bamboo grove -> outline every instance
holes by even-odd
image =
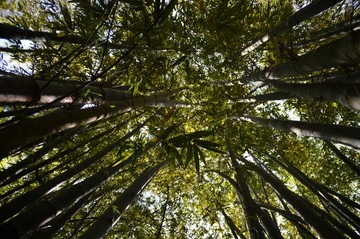
[[[360,3],[355,0],[195,0],[191,1],[175,0],[5,0],[0,2],[0,232],[1,238],[242,238],[305,238],[360,238],[360,114]]]

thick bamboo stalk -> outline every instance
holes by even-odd
[[[276,158],[269,155],[268,156],[271,160],[278,164],[278,165],[284,169],[291,175],[304,185],[317,196],[322,200],[327,202],[331,209],[332,209],[347,220],[352,226],[358,230],[360,225],[360,218],[340,203],[333,197],[328,193],[316,182],[311,179],[293,165],[283,154],[279,153],[282,159],[282,163]],[[347,233],[350,233],[350,236],[354,235],[350,228],[348,228]]]
[[[61,35],[54,33],[39,31],[27,30],[8,24],[0,23],[0,38],[4,39],[13,40],[30,40],[36,42],[50,41],[62,43],[72,44],[87,45],[92,46],[105,47],[105,46],[109,49],[126,50],[131,48],[134,46],[123,44],[119,44],[97,39],[94,37],[90,38],[90,37],[74,35]],[[170,49],[161,48],[157,49],[157,48],[151,49],[153,48],[143,47],[140,46],[135,48],[135,50],[163,51],[169,50]]]
[[[50,220],[55,217],[75,202],[90,194],[115,175],[119,173],[119,171],[130,164],[135,161],[145,153],[152,149],[168,136],[177,126],[173,125],[168,128],[158,137],[147,144],[143,150],[134,152],[134,154],[130,156],[125,160],[119,163],[116,163],[105,168],[81,182],[68,188],[65,188],[58,192],[55,197],[47,201],[43,201],[42,203],[36,204],[29,208],[24,212],[13,218],[5,223],[0,232],[10,237],[15,236],[14,232],[21,237],[26,237],[39,227],[42,226]],[[153,118],[151,117],[142,123],[138,128],[144,125]]]
[[[34,231],[45,224],[71,205],[91,193],[104,182],[109,179],[109,177],[114,175],[114,171],[119,172],[119,170],[133,162],[132,158],[130,156],[129,158],[112,168],[112,167],[102,170],[84,181],[60,192],[58,196],[48,201],[45,201],[26,210],[26,212],[22,213],[4,224],[0,229],[1,235],[6,235],[10,238],[17,235],[22,238],[26,238]],[[10,234],[14,232],[17,234]]]
[[[268,127],[274,128],[279,130],[291,132],[295,133],[300,136],[307,136],[314,137],[336,142],[356,148],[360,148],[360,128],[356,127],[347,126],[330,124],[317,123],[313,123],[287,120],[267,119],[251,116],[233,116],[232,119],[240,119],[247,120],[254,123],[257,123],[263,126]]]
[[[44,232],[39,235],[32,236],[31,238],[35,239],[46,239],[53,238],[58,231],[63,227],[64,227],[66,223],[70,220],[72,216],[78,212],[86,203],[89,197],[89,194],[79,200],[69,209],[57,218],[50,222],[49,226],[45,230]]]
[[[294,82],[303,82],[301,81],[315,82],[313,81],[320,82],[318,81],[327,82],[338,83],[342,82],[346,83],[347,82],[356,83],[360,83],[360,71],[356,71],[352,72],[347,72],[344,74],[339,74],[339,72],[327,73],[322,73],[314,75],[308,76],[291,77],[287,80]]]
[[[112,108],[104,105],[85,109],[63,110],[58,111],[36,118],[27,118],[0,129],[0,136],[7,139],[0,146],[0,151],[8,151],[17,146],[29,143],[33,141],[49,135],[79,126],[88,124],[115,115],[131,111],[133,107],[130,103],[127,107],[116,107]]]
[[[252,199],[249,191],[247,187],[246,188],[244,193],[243,187],[244,189],[244,185],[239,183],[224,173],[217,170],[209,170],[209,172],[214,172],[218,174],[220,176],[228,181],[235,189],[239,199],[241,201],[241,205],[244,211],[247,226],[250,236],[250,238],[265,238],[263,230],[258,220],[257,211],[257,206],[253,200]],[[247,194],[246,196],[244,195]]]
[[[279,229],[277,225],[271,220],[269,215],[259,207],[255,201],[252,197],[250,193],[249,187],[246,179],[242,172],[241,167],[237,160],[234,152],[232,149],[229,137],[227,135],[226,139],[226,143],[230,158],[233,166],[235,170],[237,182],[241,191],[239,192],[246,203],[247,207],[251,210],[254,210],[255,215],[252,215],[258,217],[261,221],[264,226],[267,233],[271,238],[277,238],[281,239],[283,238]],[[265,235],[258,233],[257,237],[260,238]],[[247,211],[244,206],[244,211]],[[247,215],[250,217],[252,214]]]
[[[246,180],[241,171],[241,167],[237,161],[234,153],[232,150],[228,137],[226,137],[226,143],[229,154],[231,160],[232,166],[235,170],[237,187],[237,193],[244,211],[246,220],[248,227],[249,233],[251,238],[255,239],[259,238],[260,239],[265,237],[263,230],[258,219],[258,212],[259,208],[253,199],[250,193]],[[281,234],[279,234],[279,238],[282,238]]]
[[[358,230],[360,229],[360,218],[340,203],[333,197],[323,189],[317,185],[319,184],[308,177],[308,176],[298,169],[282,154],[280,155],[285,164],[278,164],[281,166],[288,172],[292,175],[300,182],[316,195],[326,201],[330,206],[332,208],[352,224],[352,226]]]
[[[20,161],[16,164],[9,168],[1,172],[0,173],[0,185],[1,187],[5,185],[9,184],[15,181],[23,176],[28,174],[45,166],[71,153],[72,152],[77,150],[85,145],[90,142],[95,141],[106,135],[110,133],[114,129],[109,129],[93,137],[86,141],[84,141],[74,147],[69,148],[65,150],[59,152],[50,158],[35,165],[31,165],[32,163],[40,158],[47,153],[48,147],[53,147],[59,143],[56,141],[50,142],[50,144],[45,144],[40,150]],[[123,122],[122,126],[126,125]]]
[[[85,160],[61,174],[51,179],[44,184],[25,193],[19,196],[13,200],[8,203],[3,205],[0,209],[0,223],[10,218],[16,214],[20,211],[26,206],[34,201],[39,199],[58,186],[75,175],[81,172],[101,159],[110,152],[119,146],[123,142],[138,132],[143,125],[141,124],[135,128],[131,131],[102,150],[90,158]]]
[[[283,33],[287,30],[312,17],[333,6],[337,3],[341,2],[341,0],[313,0],[310,4],[291,15],[285,20],[271,29],[266,35],[254,42],[243,50],[241,54],[243,56],[247,54],[269,40]]]
[[[170,91],[164,92],[150,96],[145,96],[134,99],[121,102],[114,105],[103,105],[84,109],[66,110],[57,111],[37,118],[27,118],[0,129],[0,137],[8,139],[0,145],[0,152],[2,151],[6,152],[19,145],[22,145],[55,133],[68,129],[98,121],[112,116],[116,116],[144,106],[154,107],[183,106],[185,105],[176,101],[171,101],[171,103],[167,104],[167,97],[168,97],[184,89],[185,88],[181,88]]]
[[[304,84],[292,83],[288,83],[278,80],[269,80],[267,83],[282,92],[291,94],[297,98],[316,99],[324,100],[332,102],[336,102],[347,107],[351,109],[355,109],[360,110],[360,83],[339,83],[333,82],[311,83]]]
[[[288,61],[264,70],[255,73],[249,76],[243,77],[239,80],[244,83],[255,81],[264,81],[272,79],[277,79],[300,75],[323,69],[340,66],[341,65],[350,65],[360,63],[360,30],[353,32],[342,38],[324,45],[313,51],[295,58],[293,61]]]
[[[334,145],[330,142],[329,141],[325,141],[325,142],[329,147],[337,156],[340,160],[346,164],[360,179],[360,167],[357,165],[349,158],[344,154]]]
[[[307,239],[316,239],[316,237],[309,231],[303,226],[303,224],[307,224],[302,220],[302,218],[286,210],[283,210],[270,205],[264,204],[258,204],[260,208],[265,208],[272,211],[280,214],[281,215],[293,224],[297,229],[301,237],[302,234],[304,236],[300,238]]]
[[[323,218],[321,214],[314,210],[314,205],[312,205],[303,198],[291,191],[277,178],[273,175],[268,174],[265,170],[258,166],[244,159],[240,160],[261,176],[264,180],[270,184],[279,195],[287,201],[309,226],[313,228],[321,238],[338,238],[345,239],[345,236],[336,229],[335,229],[333,225]]]
[[[237,99],[237,102],[244,103],[260,102],[269,101],[283,100],[292,98],[296,98],[289,93],[283,92],[273,92],[271,93],[266,94],[251,96],[245,97]]]
[[[310,37],[308,34],[304,34],[302,38],[304,39],[296,43],[292,44],[293,47],[297,47],[306,45],[312,43],[318,43],[331,37],[342,33],[349,32],[360,29],[360,16],[358,15],[337,24],[329,27],[310,34]]]
[[[0,105],[26,105],[30,103],[34,104],[48,104],[68,94],[68,96],[55,103],[56,105],[73,104],[94,104],[98,105],[103,104],[116,104],[134,98],[133,93],[115,89],[91,86],[86,86],[79,91],[75,91],[81,86],[70,82],[58,82],[36,81],[28,77],[24,78],[0,76]],[[69,96],[71,92],[75,92]],[[136,98],[141,96],[137,96]]]
[[[226,223],[229,227],[233,235],[234,239],[238,239],[237,235],[238,236],[242,239],[246,239],[246,238],[242,233],[238,227],[236,225],[232,218],[228,215],[227,214],[224,209],[223,209],[221,205],[218,205],[218,207],[225,219]]]
[[[116,224],[120,217],[130,205],[136,196],[140,194],[150,181],[157,173],[160,169],[164,167],[168,162],[164,161],[151,168],[147,169],[139,176],[135,180],[111,205],[104,213],[99,216],[99,217],[91,226],[80,238],[83,239],[95,239],[102,238],[106,235],[107,231],[113,227]]]

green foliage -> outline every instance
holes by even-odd
[[[226,132],[250,190],[251,196],[256,202],[297,214],[265,180],[241,162],[242,158],[255,163],[275,175],[291,190],[320,208],[328,210],[329,214],[353,230],[353,224],[343,217],[276,162],[282,155],[309,178],[359,203],[358,189],[360,182],[355,173],[318,139],[301,137],[248,122],[227,120],[232,115],[255,115],[263,118],[294,119],[309,122],[337,124],[359,127],[359,113],[336,103],[322,100],[292,99],[284,101],[242,103],[239,99],[249,96],[275,92],[272,87],[262,82],[239,83],[240,78],[296,57],[340,37],[340,33],[319,41],[310,39],[339,22],[359,17],[359,5],[352,1],[346,1],[286,32],[245,56],[241,56],[242,49],[256,39],[263,36],[276,24],[309,1],[283,1],[197,0],[193,1],[137,0],[116,1],[112,0],[15,0],[0,1],[0,21],[25,29],[55,33],[60,37],[80,36],[86,39],[86,44],[50,41],[26,43],[15,40],[1,40],[1,55],[9,64],[0,67],[0,78],[25,76],[38,81],[89,85],[127,91],[145,101],[147,96],[183,87],[188,89],[169,97],[170,100],[191,103],[190,107],[173,107],[169,109],[149,107],[135,107],[132,111],[109,117],[96,117],[95,123],[88,124],[67,138],[59,132],[1,153],[0,178],[13,166],[33,156],[34,160],[22,168],[34,170],[14,180],[3,180],[0,190],[0,204],[4,205],[32,189],[44,186],[50,180],[84,162],[123,136],[150,116],[155,115],[138,133],[121,143],[98,161],[71,178],[66,180],[34,202],[28,202],[28,206],[40,205],[99,172],[106,167],[115,167],[132,157],[132,163],[98,186],[90,194],[89,199],[56,234],[55,238],[79,237],[109,207],[117,214],[119,211],[113,202],[146,168],[166,159],[171,163],[156,175],[108,233],[106,238],[234,238],[222,210],[227,214],[245,237],[250,237],[242,202],[231,184],[213,171],[219,171],[235,179],[235,171],[224,142]],[[85,105],[38,106],[35,102],[25,106],[1,102],[0,113],[0,130],[16,121],[28,118],[33,120],[53,112],[65,112],[78,109]],[[347,74],[360,70],[356,63],[300,76],[304,83],[326,81],[328,75]],[[286,238],[299,238],[299,233],[294,223],[279,213],[267,209]],[[359,151],[337,145],[341,150],[359,166]],[[51,219],[47,224],[37,227],[31,233],[34,238],[54,223]],[[338,198],[334,198],[359,217],[359,210]],[[81,89],[76,95],[88,99],[94,92]],[[39,156],[35,157],[50,142],[59,139],[58,143]],[[119,107],[115,105],[100,107],[106,113]],[[312,233],[317,234],[309,225],[301,224]],[[281,79],[290,82],[295,81],[292,77]],[[20,68],[19,63],[26,63],[25,70]],[[304,38],[311,42],[302,46]],[[42,107],[34,113],[29,112],[37,107]],[[64,209],[57,217],[65,214],[68,209]],[[40,97],[38,91],[33,98]],[[110,176],[104,171],[103,177]],[[52,161],[58,154],[62,156]]]

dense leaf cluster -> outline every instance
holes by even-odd
[[[249,0],[145,0],[5,0],[0,3],[0,235],[10,238],[307,238],[357,238],[360,234],[360,156],[360,82],[359,65],[360,61],[359,2],[352,0],[279,1]]]

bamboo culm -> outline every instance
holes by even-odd
[[[108,146],[90,158],[85,160],[73,167],[69,169],[65,172],[49,180],[45,184],[31,190],[26,193],[21,195],[8,203],[0,207],[0,221],[3,222],[17,213],[30,203],[34,201],[39,199],[55,188],[55,187],[69,179],[75,175],[81,172],[91,165],[102,159],[103,157],[116,148],[120,146],[121,143],[132,136],[139,131],[142,125],[138,125],[136,128]]]
[[[95,239],[102,238],[106,235],[107,231],[113,227],[116,224],[120,217],[130,205],[137,195],[141,193],[142,191],[150,181],[157,173],[161,168],[165,166],[168,162],[164,161],[151,168],[147,169],[140,175],[135,180],[112,204],[104,213],[99,216],[99,217],[84,234],[80,236],[80,239]]]
[[[360,63],[360,30],[357,30],[339,39],[324,45],[315,50],[298,57],[291,61],[287,61],[269,68],[241,78],[239,82],[246,83],[256,81],[264,81],[274,79],[280,79],[309,73],[315,71],[343,65],[350,65]]]
[[[295,133],[300,136],[307,136],[314,137],[336,142],[356,148],[360,148],[360,128],[356,127],[347,126],[331,124],[313,123],[298,121],[287,120],[267,119],[251,116],[234,116],[230,119],[241,119],[245,120],[262,125],[262,126],[274,128],[278,130],[286,131]]]
[[[243,56],[247,54],[269,40],[281,34],[287,30],[312,17],[333,6],[342,0],[315,0],[303,8],[288,17],[288,18],[272,28],[266,35],[254,42],[243,50],[241,54]]]

